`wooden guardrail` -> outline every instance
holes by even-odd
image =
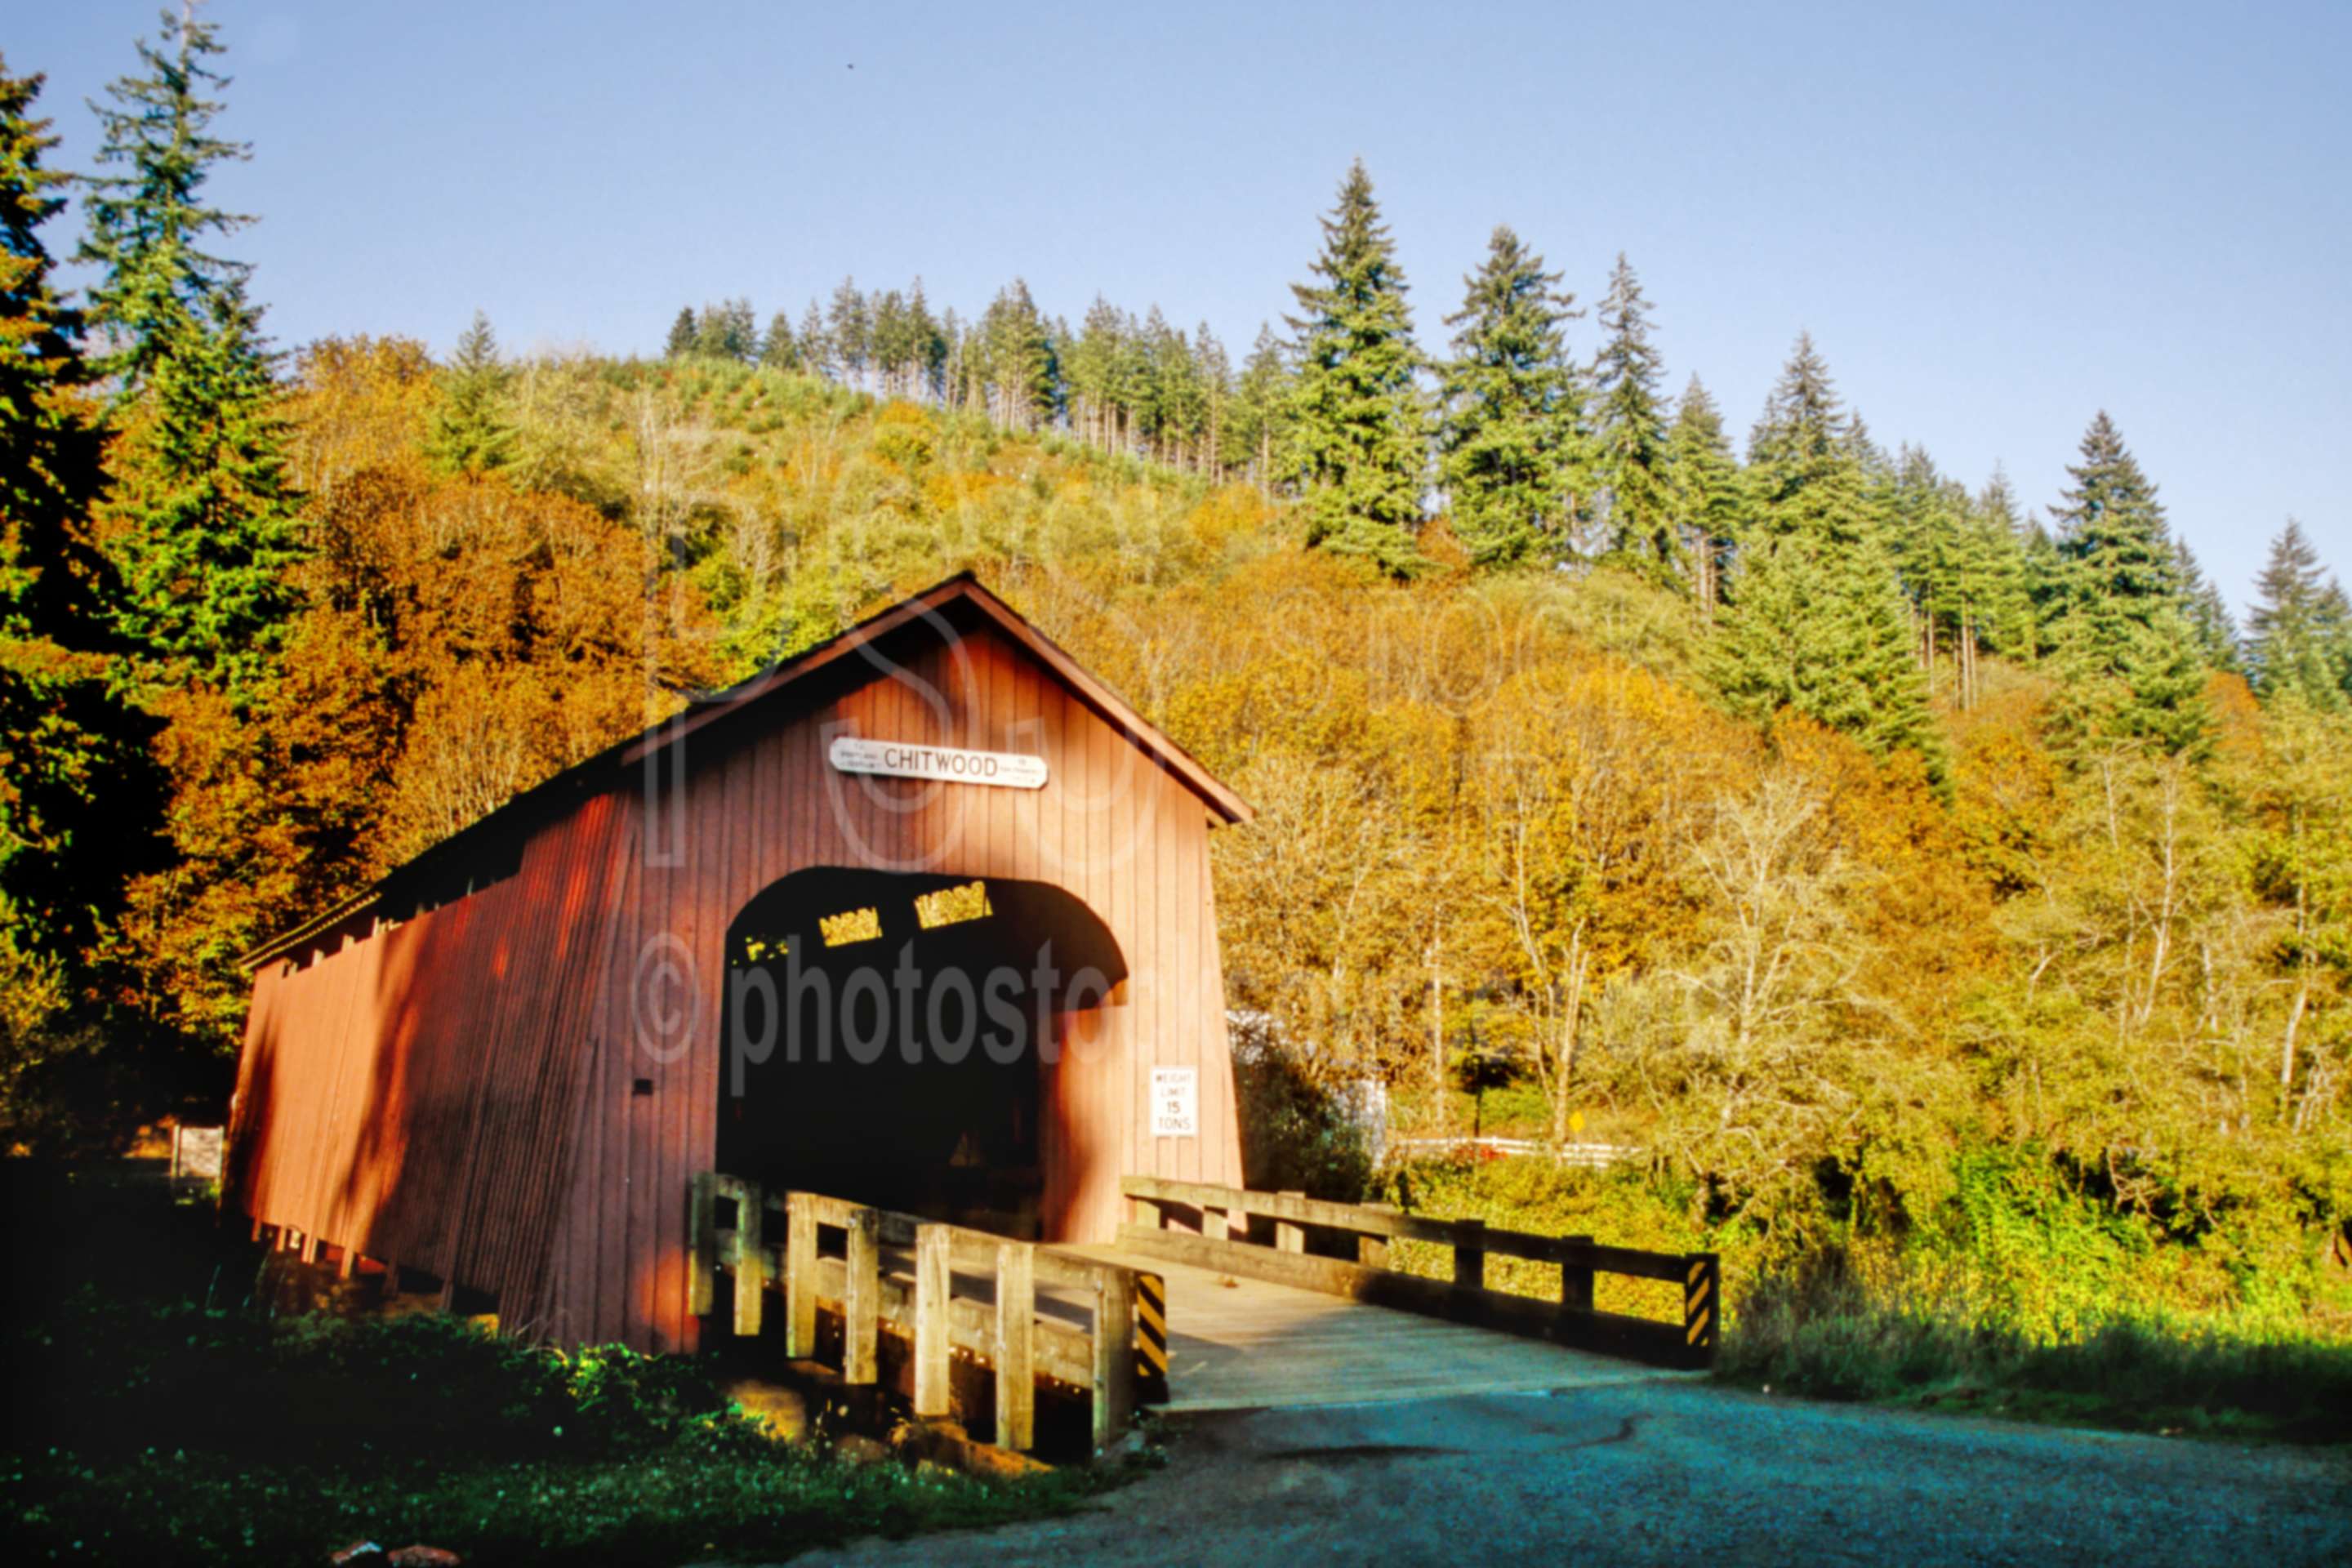
[[[690,1310],[710,1314],[721,1274],[734,1280],[731,1329],[740,1337],[761,1333],[770,1295],[780,1298],[785,1355],[814,1360],[820,1310],[842,1323],[841,1374],[849,1384],[874,1384],[880,1375],[879,1339],[887,1331],[909,1346],[912,1407],[919,1418],[951,1415],[950,1353],[960,1351],[992,1372],[995,1439],[1000,1447],[1024,1451],[1035,1447],[1035,1389],[1040,1378],[1090,1398],[1094,1447],[1104,1448],[1130,1424],[1139,1396],[1155,1392],[1138,1374],[1150,1365],[1149,1329],[1139,1329],[1139,1302],[1163,1299],[1158,1278],[1040,1246],[807,1192],[765,1193],[757,1183],[706,1172],[692,1187]],[[1037,1311],[1038,1287],[1076,1295],[1088,1317],[1085,1327]],[[720,1204],[732,1203],[734,1225],[720,1226]],[[958,1289],[984,1282],[984,1294]]]
[[[1153,1217],[1121,1226],[1118,1245],[1128,1251],[1673,1365],[1703,1367],[1713,1361],[1719,1323],[1719,1262],[1714,1253],[1671,1254],[1598,1244],[1591,1236],[1545,1236],[1494,1229],[1475,1219],[1439,1220],[1371,1205],[1330,1203],[1291,1193],[1269,1193],[1132,1175],[1122,1180],[1122,1192]],[[1604,1272],[1678,1284],[1684,1300],[1679,1323],[1596,1310],[1594,1279]],[[1485,1260],[1490,1254],[1554,1264],[1561,1270],[1558,1299],[1549,1301],[1486,1289]],[[1388,1243],[1400,1238],[1450,1247],[1454,1273],[1450,1283],[1388,1268]],[[1308,1252],[1306,1235],[1309,1230],[1355,1239],[1354,1259]],[[1272,1245],[1251,1239],[1255,1220],[1271,1222]]]

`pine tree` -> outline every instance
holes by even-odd
[[[1024,280],[1017,278],[996,295],[975,329],[984,363],[984,378],[994,400],[991,414],[1000,425],[1028,432],[1054,423],[1059,416],[1062,386],[1057,347]]]
[[[669,331],[665,345],[665,358],[676,360],[696,353],[698,339],[698,321],[694,310],[689,306],[681,308]]]
[[[257,700],[271,680],[288,622],[299,602],[289,573],[304,553],[298,500],[284,473],[288,427],[279,408],[272,359],[258,336],[255,312],[236,297],[216,300],[209,321],[188,321],[163,343],[144,399],[128,417],[111,462],[115,490],[105,510],[113,552],[130,591],[124,626],[160,663],[160,679],[193,678],[225,689],[240,710]]]
[[[2347,705],[2347,695],[2331,643],[2330,598],[2334,584],[2326,581],[2317,554],[2296,520],[2290,519],[2273,543],[2269,559],[2256,582],[2258,603],[2249,617],[2248,660],[2254,689],[2266,700],[2290,698],[2315,710],[2338,712]]]
[[[1907,749],[1922,756],[1932,777],[1944,778],[1945,759],[1914,637],[1914,616],[1887,550],[1880,494],[1891,490],[1894,472],[1857,416],[1847,416],[1811,338],[1802,334],[1750,439],[1751,522],[1725,589],[1728,605],[1714,651],[1718,683],[1734,707],[1758,717],[1787,707],[1853,735],[1876,755]]]
[[[1506,566],[1567,553],[1589,467],[1583,429],[1583,388],[1565,347],[1564,324],[1577,317],[1572,294],[1557,289],[1560,279],[1506,226],[1496,227],[1484,266],[1465,279],[1465,307],[1444,321],[1455,330],[1452,358],[1441,370],[1438,479],[1450,504],[1452,528],[1477,565]]]
[[[1625,256],[1620,252],[1599,314],[1604,339],[1595,362],[1599,457],[1598,474],[1611,553],[1657,580],[1681,585],[1685,581],[1681,543],[1672,518],[1665,416],[1657,386],[1662,374],[1658,353],[1651,342],[1647,303]]]
[[[1794,534],[1837,543],[1854,543],[1874,534],[1872,505],[1866,491],[1867,463],[1873,450],[1865,430],[1845,416],[1828,372],[1809,334],[1801,334],[1750,437],[1748,468],[1755,524],[1768,536],[1781,537]]]
[[[803,315],[797,342],[803,367],[812,374],[832,378],[836,376],[838,363],[834,352],[822,309],[815,300],[812,299]]]
[[[803,368],[801,351],[793,332],[790,312],[780,309],[773,313],[759,345],[759,362],[767,368],[783,372],[796,371]]]
[[[1676,416],[1667,442],[1671,516],[1685,556],[1692,563],[1692,588],[1702,616],[1711,617],[1721,598],[1724,570],[1744,531],[1747,498],[1742,473],[1725,430],[1719,410],[1699,378],[1694,374],[1678,402]]]
[[[1284,344],[1268,325],[1263,323],[1236,384],[1233,410],[1232,443],[1246,466],[1251,479],[1264,491],[1273,489],[1276,466],[1276,454],[1287,447],[1287,412],[1291,405],[1290,369]]]
[[[145,745],[152,725],[114,696],[113,667],[123,647],[111,632],[121,589],[111,564],[89,536],[89,519],[103,486],[103,433],[89,392],[94,377],[83,356],[83,320],[58,297],[40,229],[65,204],[56,192],[69,177],[42,167],[43,153],[57,144],[46,121],[29,117],[43,79],[10,77],[0,59],[0,753],[7,762],[0,785],[0,1047],[19,1037],[79,990],[102,928],[152,839],[153,774]]]
[[[210,320],[225,298],[235,295],[239,308],[249,268],[201,248],[207,236],[230,234],[253,220],[205,204],[201,195],[215,164],[249,158],[249,146],[216,138],[208,130],[222,103],[201,95],[227,82],[205,62],[223,51],[215,28],[189,10],[163,13],[162,47],[142,40],[135,46],[148,75],[116,79],[106,90],[114,107],[93,105],[104,132],[97,161],[126,171],[92,180],[86,236],[76,258],[102,274],[90,289],[90,320],[110,348],[98,367],[116,380],[119,396],[135,396],[155,374],[158,361],[189,322]]]
[[[2060,718],[2062,731],[2077,740],[2096,737],[2148,741],[2171,752],[2200,750],[2210,721],[2202,696],[2205,670],[2197,634],[2183,600],[2179,562],[2157,493],[2103,410],[2084,433],[2078,463],[2068,468],[2074,481],[2056,508],[2058,571],[2042,617],[2045,647],[2071,683]]]
[[[1970,549],[1974,584],[1971,602],[1973,628],[1983,644],[1996,652],[2015,657],[2031,657],[2036,644],[2029,542],[2037,530],[2029,531],[2019,515],[2012,485],[1998,463],[1992,475],[1970,504],[1969,523],[1975,541]]]
[[[2235,621],[2217,586],[2203,574],[2201,566],[2186,541],[2176,537],[2173,542],[2181,602],[2204,661],[2212,668],[2234,672],[2240,670],[2242,663]]]
[[[833,370],[844,381],[862,385],[870,356],[870,316],[867,303],[851,278],[845,277],[835,292],[826,316],[826,331]]]
[[[225,689],[236,710],[248,710],[270,680],[287,621],[299,602],[289,570],[301,552],[298,504],[285,476],[286,426],[279,411],[274,362],[245,289],[249,268],[195,251],[194,237],[241,223],[194,204],[208,164],[244,152],[204,134],[219,104],[194,96],[201,84],[225,81],[200,63],[221,48],[205,24],[166,16],[168,53],[140,46],[152,77],[114,83],[112,96],[134,109],[102,113],[110,158],[133,166],[94,207],[84,257],[106,268],[91,290],[106,312],[119,351],[109,363],[121,379],[116,416],[121,434],[109,457],[113,492],[104,508],[102,535],[127,588],[121,624],[152,659],[150,675],[164,683],[197,679]]]
[[[1300,313],[1286,319],[1294,334],[1296,370],[1283,470],[1303,494],[1309,544],[1372,560],[1391,572],[1405,573],[1417,563],[1428,420],[1416,375],[1422,364],[1406,303],[1407,285],[1360,160],[1344,179],[1334,211],[1322,221],[1324,249],[1310,268],[1317,281],[1292,286]]]
[[[1205,321],[1196,324],[1192,351],[1199,369],[1205,405],[1202,446],[1202,466],[1211,474],[1223,476],[1230,467],[1225,449],[1227,419],[1233,391],[1231,365],[1224,347]]]
[[[440,400],[432,416],[425,442],[425,456],[444,471],[481,474],[505,466],[513,460],[517,432],[507,412],[510,373],[500,358],[488,315],[478,310],[441,381]]]
[[[1741,552],[1721,628],[1710,649],[1715,680],[1734,710],[1759,721],[1790,709],[1851,735],[1876,756],[1906,750],[1919,754],[1931,779],[1943,781],[1948,759],[1928,700],[1924,677],[1912,653],[1909,614],[1891,565],[1873,541],[1840,545],[1818,537],[1796,534],[1764,540]]]

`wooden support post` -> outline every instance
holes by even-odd
[[[1594,1310],[1595,1271],[1591,1265],[1564,1262],[1561,1267],[1561,1306],[1567,1310],[1589,1314]],[[1594,1238],[1590,1235],[1573,1235],[1562,1237],[1564,1241],[1591,1244]]]
[[[1485,1288],[1485,1267],[1486,1256],[1483,1235],[1486,1222],[1479,1219],[1463,1219],[1455,1222],[1456,1237],[1454,1247],[1454,1282],[1458,1288],[1481,1289]]]
[[[1107,1264],[1097,1268],[1093,1319],[1092,1440],[1097,1453],[1108,1448],[1128,1427],[1134,1409],[1136,1360],[1133,1341],[1134,1271]]]
[[[454,1310],[456,1287],[454,1275],[444,1277],[436,1299],[436,1310],[446,1315]]]
[[[1288,1221],[1277,1220],[1276,1226],[1276,1246],[1278,1250],[1290,1253],[1304,1253],[1305,1233],[1303,1227]],[[1287,1197],[1302,1198],[1306,1195],[1303,1191],[1286,1190],[1281,1194]]]
[[[950,1414],[950,1319],[951,1227],[943,1225],[927,1224],[916,1227],[913,1345],[913,1412],[919,1417],[943,1417]]]
[[[1202,1234],[1205,1238],[1215,1241],[1228,1240],[1229,1229],[1228,1215],[1225,1210],[1202,1208]]]
[[[1359,1236],[1357,1247],[1359,1266],[1367,1268],[1386,1268],[1389,1265],[1389,1242],[1386,1237],[1373,1235]],[[1361,1205],[1373,1212],[1391,1214],[1400,1212],[1395,1205],[1385,1204],[1370,1204]]]
[[[734,1284],[732,1308],[733,1331],[738,1336],[757,1338],[762,1331],[766,1279],[767,1256],[764,1241],[764,1194],[757,1184],[737,1183],[737,1218],[730,1262]]]
[[[346,1245],[339,1249],[338,1270],[338,1279],[348,1280],[353,1278],[356,1272],[359,1256],[355,1247]]]
[[[814,1356],[816,1342],[816,1283],[817,1237],[812,1194],[798,1191],[786,1194],[787,1233],[785,1241],[786,1356],[803,1360]]]
[[[1717,1339],[1719,1313],[1719,1257],[1711,1252],[1685,1255],[1684,1312],[1685,1343],[1689,1364],[1704,1366],[1712,1363]]]
[[[1024,1452],[1034,1446],[1034,1397],[1033,1338],[1034,1317],[1034,1258],[1029,1245],[1006,1240],[998,1245],[996,1274],[996,1316],[994,1343],[996,1430],[998,1447]]]
[[[719,1263],[716,1254],[716,1201],[719,1178],[714,1173],[701,1172],[692,1177],[688,1197],[691,1258],[688,1289],[688,1311],[697,1317],[714,1310],[714,1275]]]
[[[263,1222],[257,1217],[252,1222],[251,1241],[258,1243],[263,1240],[265,1226]]]
[[[845,1296],[844,1382],[853,1385],[873,1384],[878,1377],[878,1334],[880,1286],[879,1212],[867,1205],[851,1210],[847,1230]]]

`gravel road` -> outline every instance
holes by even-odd
[[[819,1552],[798,1562],[872,1564],[1094,1563],[1152,1566],[1354,1563],[1717,1568],[1731,1564],[2261,1565],[2352,1565],[2352,1449],[2257,1448],[1822,1405],[1665,1379],[1567,1391],[1200,1415],[1174,1424],[1168,1466],[1073,1519]]]

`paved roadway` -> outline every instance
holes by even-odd
[[[2016,1564],[2025,1568],[2088,1564],[2346,1568],[2352,1563],[2352,1449],[2258,1448],[1813,1404],[1661,1378],[1564,1389],[1172,1417],[1169,1464],[1076,1518],[824,1551],[798,1561],[867,1564],[1097,1563],[1160,1567],[1353,1563],[1716,1568],[1748,1564]]]

